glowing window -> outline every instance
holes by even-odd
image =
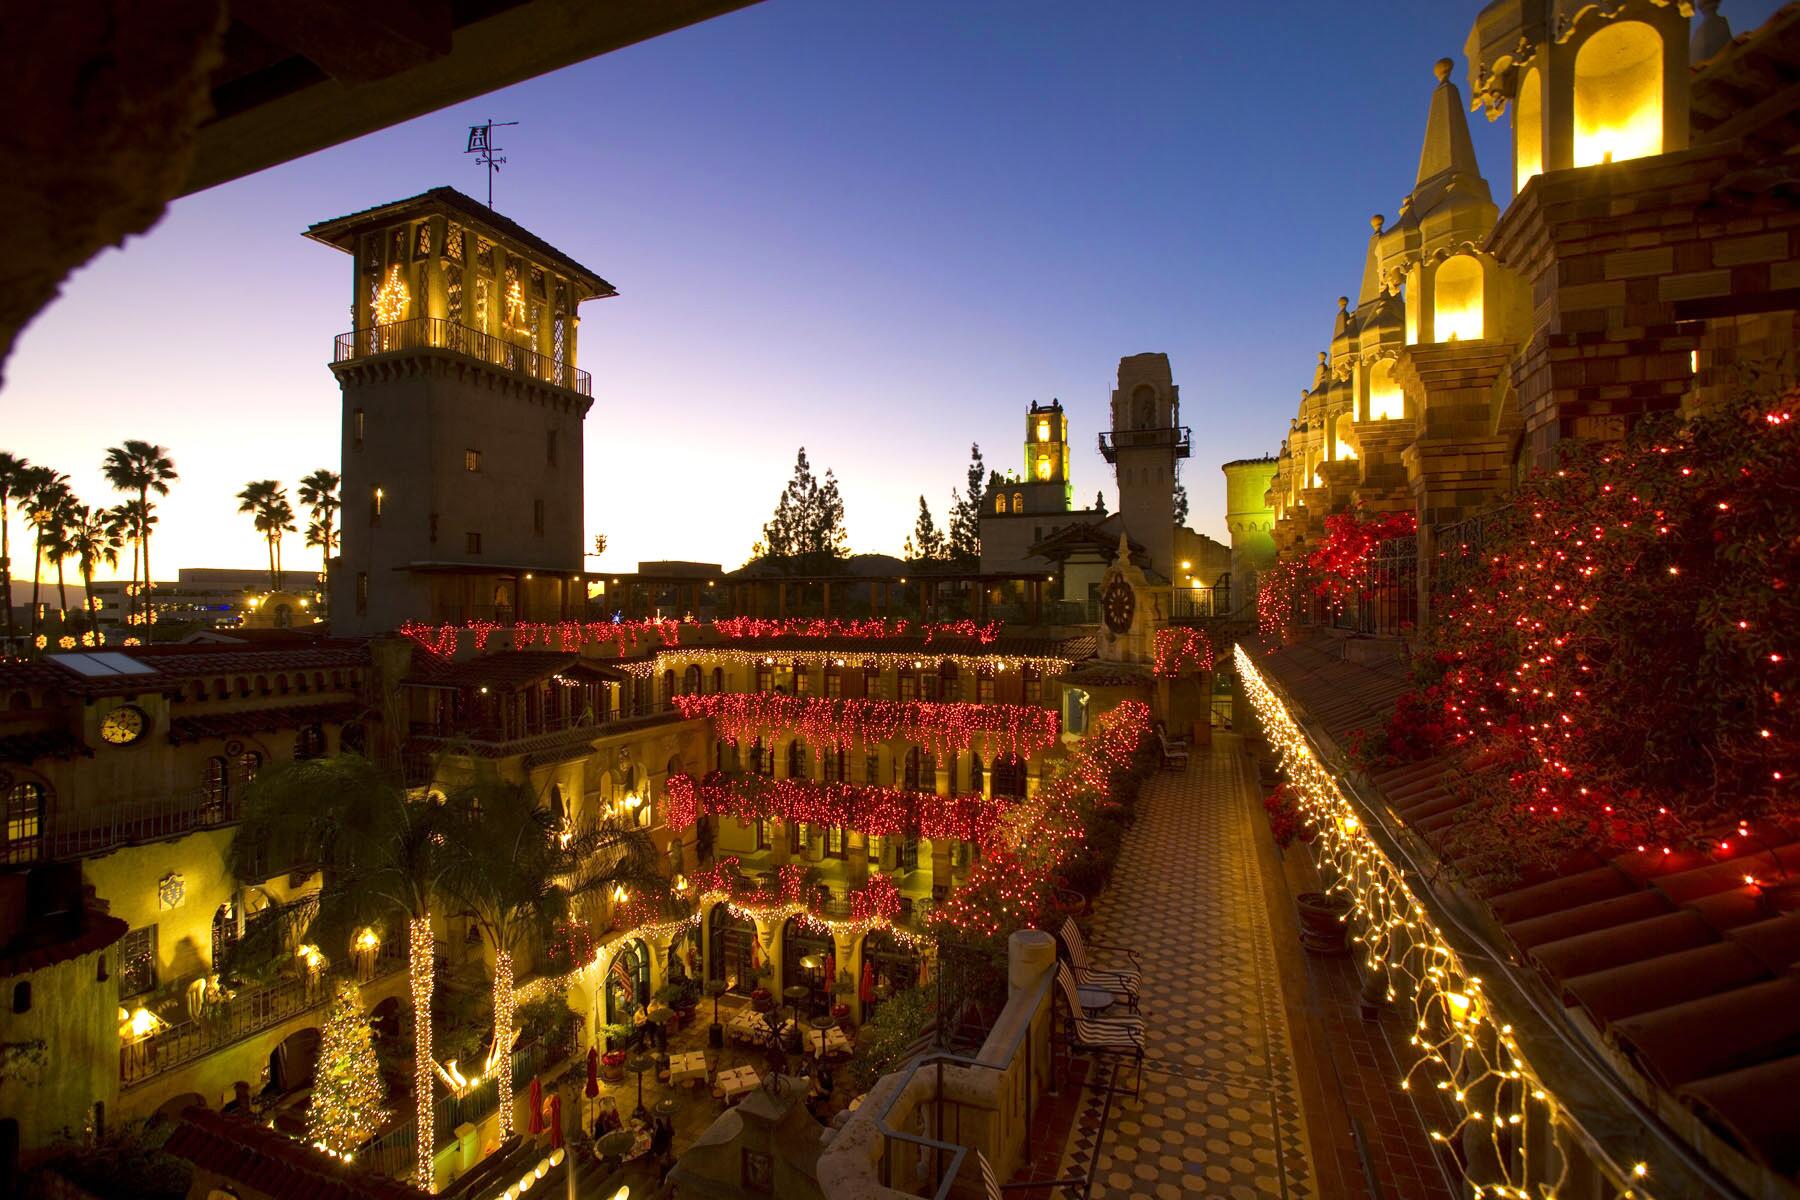
[[[1515,189],[1522,189],[1529,180],[1542,172],[1542,91],[1539,73],[1534,69],[1527,71],[1520,85],[1514,108],[1515,154]]]
[[[1595,33],[1577,50],[1574,85],[1574,163],[1576,167],[1660,154],[1662,150],[1662,50],[1660,38],[1651,25],[1638,21],[1619,21]]]
[[[999,494],[996,496],[995,509],[996,514],[1003,514],[1007,512],[1007,501],[1004,494]]]
[[[1051,425],[1048,419],[1041,419],[1037,422],[1036,429],[1036,434],[1038,442],[1049,442],[1051,439]]]
[[[1404,395],[1393,376],[1393,360],[1383,359],[1374,363],[1370,369],[1369,382],[1368,419],[1373,421],[1398,419],[1404,416]]]
[[[1012,510],[1015,514],[1023,512],[1023,497],[1022,493],[1014,493],[1012,500]]]
[[[1354,434],[1352,428],[1353,415],[1346,411],[1338,417],[1334,423],[1334,445],[1333,458],[1337,461],[1354,461],[1359,457],[1354,445]]]
[[[1483,288],[1482,265],[1472,255],[1454,255],[1437,267],[1434,292],[1434,340],[1440,343],[1458,340],[1480,340],[1483,336]]]
[[[1035,462],[1035,472],[1038,479],[1043,480],[1049,480],[1052,475],[1052,464],[1050,456],[1046,454],[1039,454]]]

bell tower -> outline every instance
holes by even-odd
[[[1059,508],[1065,512],[1073,508],[1069,471],[1068,422],[1059,400],[1053,399],[1049,406],[1040,405],[1034,401],[1028,410],[1024,460],[1027,480],[1041,489],[1055,488],[1058,492]]]
[[[1190,454],[1190,431],[1179,423],[1179,398],[1167,354],[1148,353],[1121,358],[1111,404],[1112,429],[1099,435],[1099,447],[1106,460],[1115,466],[1121,519],[1132,540],[1143,546],[1151,559],[1152,570],[1166,583],[1174,578],[1174,495],[1176,463]]]
[[[340,566],[333,571],[332,632],[373,633],[394,629],[405,621],[554,620],[583,611],[583,422],[593,402],[590,375],[576,367],[580,303],[617,294],[608,282],[527,230],[452,188],[439,189],[311,226],[305,235],[351,256],[350,330],[337,336],[331,368],[342,390],[342,537]]]

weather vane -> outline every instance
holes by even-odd
[[[487,173],[488,207],[493,210],[493,179],[507,159],[498,153],[499,148],[493,144],[493,131],[495,127],[516,126],[518,121],[496,122],[490,119],[483,124],[469,127],[468,142],[465,153],[477,154],[477,163],[485,168]]]

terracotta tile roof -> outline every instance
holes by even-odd
[[[179,687],[183,681],[198,677],[298,670],[326,670],[368,666],[371,661],[365,641],[349,639],[319,640],[312,644],[270,648],[238,644],[177,644],[137,647],[104,647],[100,652],[124,655],[153,669],[149,674],[84,676],[52,660],[0,662],[0,691],[29,687],[53,687],[81,697],[152,692]]]
[[[721,647],[779,654],[786,652],[841,653],[848,655],[863,653],[915,653],[922,659],[947,655],[975,657],[984,655],[1081,659],[1091,657],[1097,649],[1096,639],[1089,637],[1065,638],[1003,635],[991,642],[983,643],[973,637],[937,637],[927,643],[923,635],[887,638],[832,637],[828,638],[784,637],[723,639],[667,648],[668,654],[677,655],[683,650]]]
[[[302,706],[285,706],[175,718],[170,722],[169,739],[174,744],[190,743],[207,738],[223,738],[278,730],[295,729],[314,723],[341,723],[354,719],[364,708],[357,702],[342,702]]]
[[[198,1106],[183,1111],[180,1122],[165,1144],[164,1151],[194,1163],[196,1167],[275,1200],[418,1200],[424,1194],[391,1178],[346,1165],[255,1120],[229,1116]]]
[[[426,686],[452,688],[470,688],[484,686],[506,690],[515,690],[536,684],[573,667],[578,656],[571,652],[543,651],[501,651],[454,662],[432,659],[423,664],[415,663],[415,670],[406,682]]]
[[[0,736],[0,762],[26,763],[47,758],[69,759],[79,756],[91,757],[94,751],[79,739],[61,730],[29,732]]]
[[[89,907],[85,912],[81,929],[72,936],[16,950],[0,956],[0,977],[23,975],[81,957],[112,945],[129,932],[128,922]]]
[[[1733,850],[1718,853],[1628,854],[1605,861],[1587,855],[1516,882],[1467,877],[1523,958],[1568,1006],[1579,1008],[1646,1078],[1667,1090],[1751,1158],[1791,1175],[1800,1167],[1800,1107],[1790,1100],[1800,1082],[1800,913],[1781,912],[1743,878],[1800,864],[1800,841],[1764,848],[1731,838]],[[1384,720],[1397,696],[1411,687],[1405,664],[1392,658],[1357,662],[1345,656],[1374,646],[1330,637],[1257,657],[1297,708],[1296,717],[1342,747],[1352,730]],[[1459,764],[1438,758],[1375,771],[1371,781],[1397,817],[1446,854],[1441,832],[1456,823],[1463,806],[1444,784]]]

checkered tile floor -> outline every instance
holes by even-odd
[[[1091,938],[1135,948],[1144,971],[1141,1007],[1150,1030],[1140,1098],[1087,1093],[1062,1163],[1062,1178],[1080,1175],[1094,1165],[1093,1196],[1176,1199],[1184,1196],[1309,1198],[1316,1194],[1255,844],[1252,792],[1234,743],[1225,742],[1209,753],[1197,747],[1191,766],[1181,773],[1160,772],[1149,780],[1111,885],[1097,904]]]

